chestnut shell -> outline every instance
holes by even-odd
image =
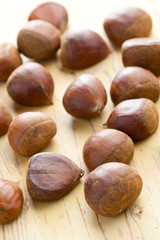
[[[80,179],[83,175],[83,172],[73,161],[62,155],[54,153],[44,152],[46,153],[39,153],[31,157],[30,161],[29,159],[26,181],[28,190],[32,198],[39,201],[47,201],[54,200],[58,199],[62,197],[72,190],[78,183]]]
[[[85,143],[83,149],[83,158],[86,165],[90,171],[94,170],[97,167],[105,163],[110,162],[116,162],[129,163],[133,156],[134,150],[134,144],[131,138],[126,134],[122,132],[115,129],[104,129],[90,136]]]
[[[89,174],[85,181],[84,188],[85,198],[88,204],[92,209],[95,213],[104,216],[113,216],[117,215],[133,204],[139,195],[141,191],[142,187],[142,180],[139,174],[133,169],[129,166],[125,164],[116,162],[107,163],[102,165],[98,167]]]
[[[147,37],[150,33],[152,26],[152,20],[149,14],[145,11],[137,7],[127,7],[119,10],[115,12],[109,14],[106,18],[104,22],[104,29],[107,35],[111,41],[115,44],[119,46],[121,46],[124,41],[128,39],[140,37]]]
[[[5,104],[1,103],[0,104],[0,135],[2,135],[6,133],[7,133],[9,126],[12,121],[12,116],[9,109]]]
[[[52,119],[47,115],[41,112],[26,112],[16,116],[12,122],[9,127],[8,134],[8,139],[10,144],[14,151],[20,154],[20,155],[27,156],[32,155],[44,148],[55,135],[57,131],[56,125],[53,119]]]
[[[86,118],[86,119],[95,117],[100,114],[104,107],[105,107],[107,100],[107,94],[105,89],[103,85],[99,79],[89,74],[84,74],[75,78],[74,83],[70,84],[65,93],[63,97],[63,104],[66,111],[71,115],[77,118]]]
[[[53,57],[60,45],[60,33],[58,29],[48,22],[41,20],[34,20],[27,22],[19,32],[18,35],[17,40],[17,44],[20,51],[21,52],[26,56],[33,59],[40,60],[44,60]]]
[[[7,81],[7,80],[9,76],[12,72],[12,71],[18,67],[22,64],[22,60],[18,51],[18,50],[13,44],[9,43],[2,43],[4,44],[0,44],[0,81],[3,82]]]
[[[133,139],[136,140],[140,140],[145,138],[149,136],[156,131],[159,121],[159,117],[158,112],[155,105],[151,100],[144,98],[138,98],[140,99],[136,99],[126,100],[120,103],[114,108],[109,117],[107,121],[104,125],[106,125],[110,128],[113,128],[124,132],[128,135]]]
[[[15,183],[11,181],[0,178],[0,224],[2,224],[10,222],[16,218],[17,218],[20,213],[21,213],[23,205],[23,195],[21,190],[19,186]]]
[[[71,69],[81,69],[89,67],[97,63],[103,59],[108,55],[110,51],[107,45],[103,39],[95,32],[87,29],[81,29],[77,30],[68,30],[67,32],[62,39],[61,46],[61,59],[64,66]]]
[[[127,67],[120,71],[115,77],[112,82],[110,90],[110,94],[113,102],[116,104],[123,101],[128,99],[143,98],[147,98],[155,102],[158,100],[160,92],[160,88],[159,81],[153,73],[146,69],[140,67],[132,66],[131,67]]]
[[[65,29],[68,22],[68,14],[65,8],[61,4],[53,2],[47,2],[39,5],[34,9],[33,9],[28,18],[29,21],[39,19],[39,20],[43,20],[49,22],[59,29],[61,31],[63,31]]]
[[[122,58],[124,66],[137,66],[145,68],[149,70],[155,74],[157,76],[159,76],[160,74],[160,41],[159,39],[141,38],[136,38],[125,41],[124,43],[123,43],[121,51],[122,51]]]
[[[52,77],[46,68],[44,67],[40,64],[34,62],[30,62],[22,65],[20,67],[13,71],[9,78],[7,82],[7,89],[8,93],[13,100],[17,103],[21,105],[31,106],[48,105],[52,104],[52,100],[54,88],[54,83]]]

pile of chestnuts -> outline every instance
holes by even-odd
[[[147,38],[152,28],[152,21],[150,15],[142,9],[134,7],[129,7],[110,14],[104,21],[104,29],[110,41],[122,49],[122,60],[125,67],[116,75],[111,84],[110,93],[112,101],[116,105],[106,121],[103,125],[104,129],[90,136],[83,145],[83,159],[90,172],[84,181],[84,192],[86,201],[95,213],[105,216],[115,216],[133,204],[141,192],[142,186],[142,180],[139,174],[128,165],[132,159],[134,152],[134,141],[143,139],[154,133],[158,127],[159,117],[155,104],[159,96],[159,83],[156,76],[160,75],[160,40]],[[54,2],[47,2],[36,7],[30,14],[27,22],[18,33],[17,42],[18,49],[10,43],[0,44],[0,82],[6,82],[8,94],[16,104],[27,106],[53,105],[54,81],[48,70],[39,63],[31,62],[23,64],[20,53],[33,60],[45,60],[53,57],[60,47],[59,57],[64,68],[73,70],[87,68],[106,58],[111,52],[107,44],[99,34],[89,29],[70,29],[61,37],[62,32],[64,32],[68,23],[68,13],[62,5]],[[53,119],[41,112],[25,112],[16,116],[13,120],[7,105],[0,103],[0,136],[8,132],[9,144],[15,152],[23,156],[31,156],[27,166],[26,183],[29,194],[34,200],[43,201],[48,201],[61,198],[75,187],[84,173],[73,161],[60,154],[48,152],[39,153],[51,140],[56,135],[57,127]],[[67,113],[76,118],[90,119],[99,115],[105,108],[107,101],[107,92],[100,79],[90,74],[83,74],[76,77],[65,91],[62,102]],[[20,214],[23,204],[23,195],[19,186],[13,182],[0,178],[0,224],[12,221]]]

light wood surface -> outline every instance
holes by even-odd
[[[63,198],[57,201],[52,201],[48,203],[41,203],[32,200],[27,191],[25,179],[27,162],[29,158],[26,158],[14,153],[8,142],[7,135],[0,137],[0,177],[6,178],[19,183],[23,191],[25,201],[21,215],[11,223],[0,226],[0,240],[92,240],[160,240],[160,125],[156,133],[146,139],[135,144],[135,151],[133,159],[130,164],[133,168],[137,169],[143,180],[143,189],[141,194],[133,206],[123,213],[116,217],[109,218],[96,215],[88,206],[84,198],[84,181],[88,173],[82,158],[82,150],[85,140],[93,133],[102,129],[102,125],[106,120],[113,107],[109,94],[110,84],[114,76],[123,68],[120,51],[112,46],[109,42],[104,32],[102,24],[104,19],[108,13],[120,7],[129,6],[138,6],[146,10],[151,14],[153,21],[153,29],[150,37],[160,38],[160,5],[159,0],[113,0],[109,1],[103,0],[65,0],[60,2],[67,8],[69,15],[69,23],[68,28],[86,27],[99,33],[109,45],[112,50],[110,56],[93,67],[79,71],[69,71],[63,70],[59,57],[41,63],[49,70],[53,77],[55,84],[54,103],[52,106],[38,107],[24,107],[14,103],[7,93],[5,83],[0,83],[0,100],[8,105],[12,112],[13,116],[26,111],[42,111],[52,117],[56,122],[58,129],[57,135],[43,151],[49,151],[64,154],[85,170],[85,174],[75,189]],[[73,81],[75,76],[84,73],[90,73],[100,78],[104,85],[108,93],[108,102],[102,114],[98,117],[92,120],[82,120],[73,118],[65,112],[62,103],[62,97],[68,85]],[[30,12],[37,5],[46,1],[36,0],[0,0],[0,43],[9,42],[16,44],[16,39],[18,31],[25,23]],[[160,113],[160,99],[156,105]],[[30,60],[23,57],[24,63]]]

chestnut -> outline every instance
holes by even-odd
[[[134,145],[132,139],[126,134],[120,131],[113,129],[104,129],[90,136],[85,143],[83,149],[83,158],[86,165],[90,171],[94,170],[94,169],[103,164],[109,162],[116,162],[129,163],[133,156],[134,150]]]
[[[113,128],[124,132],[128,135],[133,139],[136,140],[140,140],[145,138],[149,136],[156,131],[159,121],[159,117],[158,112],[155,105],[151,100],[144,98],[138,98],[140,99],[136,99],[126,100],[120,103],[114,108],[109,117],[107,121],[104,125],[108,126],[109,128]]]
[[[44,67],[40,64],[34,62],[30,62],[22,65],[15,70],[13,72],[10,76],[7,82],[7,89],[8,93],[13,100],[17,103],[23,105],[31,106],[46,105],[52,104],[52,100],[54,88],[54,83],[52,77],[46,68]]]
[[[0,178],[0,224],[2,224],[10,222],[16,218],[17,218],[20,213],[21,213],[23,205],[23,196],[22,191],[19,186],[15,183],[9,180],[7,180]]]
[[[62,155],[54,153],[45,152],[36,154],[30,158],[28,165],[26,179],[27,186],[29,193],[33,199],[40,201],[47,201],[59,199],[71,191],[78,183],[80,179],[83,176],[83,172],[73,161]]]
[[[159,97],[160,89],[158,78],[151,72],[150,71],[140,67],[133,66],[131,67],[127,67],[122,70],[117,74],[113,80],[111,85],[110,92],[111,98],[114,103],[117,104],[122,101],[129,99],[142,98],[147,98],[153,101],[153,102],[157,101]]]
[[[109,216],[107,217],[115,216],[119,214],[127,208],[131,206],[135,201],[141,192],[142,188],[142,180],[140,176],[134,169],[127,165],[123,163],[115,162],[106,163],[98,167],[89,174],[85,181],[84,187],[85,197],[88,204],[95,213],[104,216]]]
[[[32,155],[44,148],[55,135],[57,131],[56,125],[53,119],[52,119],[47,115],[41,112],[26,112],[16,116],[10,125],[8,131],[8,139],[10,144],[14,151],[23,156],[27,156]]]
[[[22,64],[22,60],[19,53],[17,49],[13,44],[9,43],[2,43],[4,44],[0,44],[0,82],[6,82],[9,76],[12,72],[12,71],[18,67]]]
[[[61,4],[54,2],[47,2],[39,5],[34,9],[33,9],[28,18],[29,22],[31,20],[38,20],[36,19],[43,20],[49,22],[59,29],[61,31],[63,31],[65,29],[68,22],[68,15],[66,9]]]
[[[60,34],[59,30],[50,23],[42,20],[33,20],[31,21],[30,21],[19,31],[17,39],[17,44],[20,51],[21,52],[26,56],[33,59],[38,60],[44,60],[53,57],[57,50],[58,50],[60,43]]]
[[[75,78],[74,82],[70,84],[65,93],[63,97],[63,104],[66,111],[71,115],[77,118],[85,118],[87,119],[95,117],[100,114],[104,107],[105,107],[107,100],[107,94],[105,89],[103,85],[99,79],[92,75],[88,74],[84,74]]]
[[[97,63],[103,59],[108,55],[110,51],[107,45],[103,39],[95,32],[88,29],[78,29],[76,30],[68,30],[62,39],[61,46],[61,59],[64,66],[71,69],[81,69],[89,67]]]
[[[12,116],[9,109],[5,104],[1,103],[0,104],[0,135],[2,135],[6,133],[7,133],[9,126],[12,121]]]
[[[128,39],[140,37],[147,37],[150,33],[152,26],[152,20],[150,16],[147,12],[140,8],[136,7],[126,7],[114,12],[109,14],[105,20],[104,23],[104,29],[111,42],[119,46],[121,46],[124,41]]]
[[[155,74],[157,76],[159,76],[160,74],[160,48],[160,41],[159,39],[141,38],[133,38],[135,39],[131,39],[124,42],[121,49],[122,53],[122,58],[124,66],[137,66],[145,68],[149,70]]]

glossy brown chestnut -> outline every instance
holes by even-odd
[[[27,23],[19,32],[17,40],[18,47],[21,52],[26,56],[33,59],[40,60],[44,60],[53,57],[57,50],[58,50],[60,43],[60,33],[58,29],[48,22],[41,20],[32,20]]]
[[[7,87],[8,93],[13,100],[17,103],[23,105],[32,106],[45,105],[52,104],[52,100],[54,88],[54,83],[52,77],[46,68],[44,67],[40,64],[34,62],[30,62],[22,65],[20,67],[13,71],[13,72],[10,76],[7,82]]]
[[[64,66],[71,69],[81,69],[89,67],[97,63],[103,59],[108,55],[110,51],[107,45],[104,41],[96,32],[87,29],[83,29],[81,30],[69,30],[64,36],[61,43],[61,59]]]
[[[116,75],[112,82],[111,86],[110,93],[112,100],[115,104],[117,104],[122,101],[129,99],[142,98],[147,98],[153,101],[154,102],[158,100],[160,91],[159,81],[158,80],[153,73],[148,70],[145,69],[140,67],[132,66],[134,67],[127,67],[125,68]]]
[[[9,126],[12,121],[12,116],[9,109],[5,104],[1,103],[0,104],[0,135],[2,135],[6,133],[7,133]]]
[[[21,213],[23,205],[23,195],[21,190],[19,186],[15,183],[11,181],[0,178],[0,224],[2,224],[10,222],[16,218],[17,218],[20,213]]]
[[[49,22],[59,29],[61,31],[63,31],[65,29],[68,22],[68,15],[66,9],[61,4],[53,2],[47,2],[42,4],[41,4],[34,9],[33,10],[30,14],[28,20],[37,20],[35,19],[43,20]]]
[[[110,40],[115,44],[119,46],[121,46],[124,41],[128,39],[140,37],[147,37],[150,33],[152,26],[152,21],[150,15],[145,11],[137,7],[128,7],[117,11],[117,12],[110,13],[104,22],[104,29]]]
[[[16,47],[10,43],[2,43],[4,44],[0,44],[0,81],[3,82],[7,80],[9,76],[12,72],[12,71],[18,67],[22,64],[22,61],[18,51]]]
[[[131,39],[124,42],[122,46],[122,58],[124,66],[139,66],[147,69],[154,73],[155,75],[159,76],[160,74],[160,41],[159,39],[139,38],[134,38],[136,39]]]
[[[56,125],[53,119],[52,119],[47,115],[41,112],[26,112],[19,115],[17,115],[9,126],[8,135],[9,142],[14,151],[20,154],[20,155],[27,156],[32,155],[39,151],[46,146],[51,139],[55,136],[57,130]]]
[[[158,112],[155,105],[151,100],[144,98],[138,98],[140,99],[136,99],[126,100],[120,103],[114,108],[109,117],[107,121],[104,125],[106,125],[110,128],[113,128],[124,132],[128,135],[133,139],[136,140],[140,140],[145,138],[155,132],[158,126],[159,121],[159,117]]]
[[[77,118],[91,118],[96,116],[101,113],[101,112],[105,106],[107,101],[107,96],[106,91],[103,85],[100,80],[92,75],[88,74],[84,74],[75,78],[74,83],[70,84],[65,93],[63,99],[63,104],[66,111],[71,115]]]
[[[27,185],[28,190],[32,198],[39,201],[45,201],[54,200],[58,199],[62,197],[72,190],[78,183],[80,179],[83,175],[83,171],[72,161],[66,157],[62,155],[54,153],[44,152],[46,153],[40,153],[33,156],[31,158],[29,161],[26,179]]]
[[[88,204],[95,213],[104,216],[108,216],[108,217],[117,215],[133,204],[141,192],[142,186],[142,180],[139,174],[133,169],[129,166],[125,164],[116,162],[110,162],[112,163],[107,163],[100,166],[91,172],[88,176],[85,181],[84,189],[85,193],[85,198]]]
[[[132,139],[126,134],[120,131],[113,129],[104,129],[90,136],[85,143],[83,149],[83,158],[86,165],[90,171],[94,170],[94,169],[103,164],[109,162],[116,162],[129,163],[133,156],[134,150],[134,145]]]

